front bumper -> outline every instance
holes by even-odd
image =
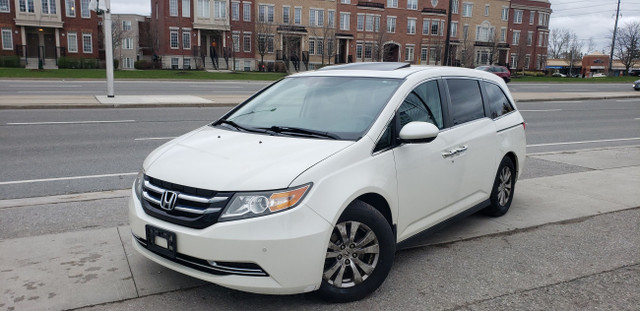
[[[146,215],[133,191],[129,203],[129,216],[135,249],[146,257],[172,270],[223,286],[243,291],[266,294],[291,294],[314,291],[320,286],[327,245],[333,226],[304,204],[289,211],[256,218],[226,222],[220,222],[203,229],[195,229],[177,225]],[[145,245],[147,225],[174,233],[176,241],[177,260],[150,251]],[[206,266],[209,261],[222,264],[222,270],[227,269],[226,273],[207,272],[206,267],[194,266],[193,262]],[[263,275],[242,272],[234,273],[234,269],[228,270],[229,265],[233,267],[257,267],[265,272]],[[191,260],[186,263],[185,258]]]

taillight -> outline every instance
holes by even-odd
[[[523,129],[526,130],[526,123],[524,122],[521,124],[523,125]]]

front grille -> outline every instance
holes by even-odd
[[[218,192],[211,190],[195,188],[172,183],[158,179],[146,175],[143,182],[142,201],[142,207],[147,214],[166,221],[192,228],[199,229],[205,228],[216,223],[220,214],[234,193],[232,192]],[[170,196],[171,194],[176,196],[170,204],[162,205],[163,195],[168,192]]]
[[[255,276],[264,277],[269,276],[260,266],[254,263],[209,261],[179,253],[175,253],[175,258],[166,255],[155,251],[153,249],[149,248],[146,240],[133,234],[133,236],[139,245],[164,258],[174,262],[191,268],[197,270],[217,275],[232,275]]]

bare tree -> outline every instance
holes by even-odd
[[[122,21],[118,15],[116,18],[112,19],[112,25],[111,29],[112,37],[112,51],[116,51],[118,47],[122,45],[122,39],[123,41],[125,31],[123,29],[122,25]],[[122,52],[121,49],[118,58],[120,62],[122,57]]]
[[[381,29],[374,35],[375,40],[372,53],[372,57],[373,61],[384,61],[384,55],[390,53],[390,45],[385,45],[389,38],[388,34],[385,30]]]
[[[567,41],[565,50],[562,53],[563,57],[567,62],[569,64],[570,68],[569,74],[572,75],[573,73],[573,68],[576,61],[582,58],[583,41],[579,40],[576,34],[572,32],[568,33],[569,40]]]
[[[316,41],[316,45],[321,43],[321,62],[324,66],[325,62],[325,55],[327,58],[328,64],[331,64],[331,59],[336,53],[337,49],[336,44],[337,42],[335,36],[336,33],[335,28],[335,21],[333,26],[329,24],[331,23],[326,22],[321,26],[309,27],[310,35],[321,39]]]
[[[561,28],[559,29],[552,29],[550,32],[550,37],[548,50],[548,54],[549,58],[554,59],[560,59],[563,55],[566,50],[568,45],[571,38],[571,32],[567,29]]]
[[[256,49],[261,57],[259,67],[259,71],[263,71],[264,61],[264,56],[269,52],[270,48],[273,48],[273,41],[274,31],[275,27],[273,23],[268,22],[265,17],[264,21],[256,20],[255,28],[257,35],[255,36],[256,40]]]
[[[596,46],[595,42],[593,38],[594,37],[590,37],[587,41],[586,55],[587,54],[588,54],[595,50]]]
[[[634,21],[632,22],[628,22],[618,29],[618,32],[616,37],[615,50],[614,55],[624,64],[627,73],[635,64],[640,63],[640,22]]]
[[[463,40],[461,45],[462,49],[461,54],[461,64],[463,67],[472,68],[474,67],[474,60],[475,42],[467,37],[463,36]]]

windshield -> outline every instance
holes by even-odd
[[[370,127],[401,81],[397,79],[346,77],[291,77],[283,80],[272,86],[239,108],[223,120],[218,121],[215,125],[220,125],[230,129],[277,135],[297,136],[333,139],[356,140],[363,136],[365,131]]]

